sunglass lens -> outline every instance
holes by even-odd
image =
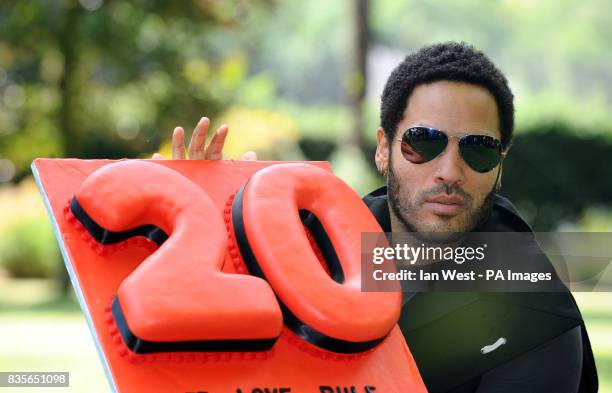
[[[501,159],[501,144],[499,140],[490,136],[482,135],[467,135],[461,138],[459,145],[462,157],[469,166],[476,171],[482,173],[488,172],[497,166]]]
[[[432,160],[445,150],[448,140],[446,135],[439,131],[434,129],[423,127],[414,127],[407,130],[403,135],[401,147],[402,153],[407,160],[414,163],[423,163]]]

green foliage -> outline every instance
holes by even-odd
[[[17,167],[16,181],[26,174],[33,158],[43,156],[66,156],[84,158],[119,158],[154,151],[177,124],[194,124],[204,112],[212,117],[232,101],[238,87],[247,76],[248,64],[241,48],[234,44],[218,48],[219,37],[224,35],[226,44],[237,31],[251,25],[271,8],[269,0],[208,2],[194,1],[182,2],[140,1],[135,3],[127,1],[95,2],[69,0],[60,2],[4,1],[0,8],[0,156],[8,157]]]
[[[516,96],[517,124],[520,128],[529,128],[547,121],[557,121],[569,124],[580,133],[585,126],[596,133],[607,132],[612,134],[612,112],[610,108],[612,101],[612,92],[609,88],[612,78],[612,27],[609,20],[612,4],[605,0],[572,1],[568,0],[541,0],[537,1],[519,0],[490,1],[468,0],[463,1],[441,0],[429,1],[379,0],[372,3],[371,18],[373,46],[395,49],[401,57],[423,46],[442,41],[465,41],[484,51],[505,73]]]
[[[51,278],[57,275],[62,265],[57,245],[49,223],[46,218],[30,218],[4,229],[0,238],[0,266],[7,270],[11,276],[20,278],[29,277]]]
[[[264,71],[273,75],[277,83],[279,96],[284,100],[305,105],[325,106],[342,104],[346,97],[347,72],[352,52],[350,37],[354,22],[349,12],[352,1],[311,0],[278,2],[272,18],[265,19],[257,28],[243,33],[250,36],[244,42],[251,48],[248,52],[254,68],[258,72]]]
[[[508,156],[503,165],[503,179],[501,193],[509,197],[537,230],[541,231],[554,230],[560,223],[575,221],[585,212],[598,207],[608,206],[612,200],[612,183],[609,178],[612,173],[612,143],[605,137],[584,129],[576,130],[562,124],[547,124],[525,130],[517,135]]]
[[[349,146],[343,146],[336,150],[330,158],[330,162],[334,170],[334,174],[350,185],[352,189],[356,191],[359,195],[363,195],[382,185],[383,181],[382,177],[377,174],[369,165],[370,157],[364,157],[363,153],[357,148]]]
[[[301,105],[288,102],[279,102],[275,107],[279,111],[286,113],[295,119],[300,128],[301,134],[305,137],[319,139],[325,141],[341,144],[348,138],[350,131],[350,114],[348,108],[338,105]]]
[[[336,148],[336,144],[325,140],[305,137],[299,140],[299,146],[304,155],[307,160],[318,161],[324,161],[329,160],[329,158]]]
[[[596,206],[597,207],[588,208],[574,228],[570,229],[583,232],[612,232],[612,209],[603,208]]]

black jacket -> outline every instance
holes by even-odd
[[[597,372],[589,339],[581,314],[571,292],[566,290],[561,292],[527,293],[422,292],[405,296],[399,324],[427,387],[430,392],[477,392],[481,393],[524,392],[596,392],[598,388]],[[475,231],[486,232],[533,232],[507,199],[497,194],[491,216]],[[391,232],[386,187],[382,187],[365,196],[364,200],[385,232]],[[483,356],[479,350],[483,344],[492,343],[502,336],[508,341],[502,348]]]

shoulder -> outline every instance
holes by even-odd
[[[512,202],[507,198],[497,193],[495,196],[493,208],[489,217],[476,231],[483,232],[533,232],[532,228],[520,214]]]
[[[387,187],[383,186],[371,192],[363,197],[364,202],[377,220],[382,229],[386,232],[391,232],[391,227],[388,206]]]
[[[494,204],[494,208],[506,217],[517,221],[520,226],[524,226],[527,231],[532,231],[531,227],[527,223],[521,216],[517,209],[509,199],[499,194],[496,194]]]

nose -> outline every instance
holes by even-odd
[[[461,186],[465,181],[465,170],[464,163],[459,151],[459,147],[457,141],[450,141],[444,152],[435,161],[435,183],[445,183],[451,186],[456,185]]]

